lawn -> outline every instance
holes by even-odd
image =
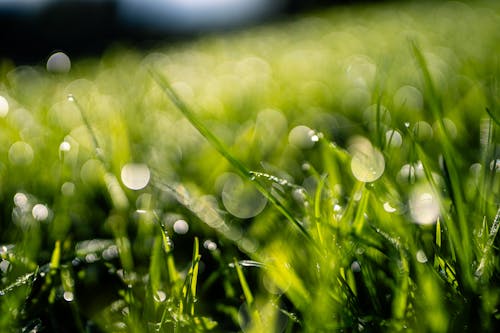
[[[334,8],[285,21],[145,50],[114,44],[100,57],[73,60],[70,69],[65,57],[40,59],[39,65],[15,67],[9,59],[0,60],[0,332],[8,332],[424,332],[492,332],[500,326],[500,268],[497,233],[500,225],[500,2],[491,0],[465,2],[407,2]]]

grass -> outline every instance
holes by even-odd
[[[198,40],[146,53],[116,45],[100,58],[75,60],[69,74],[48,73],[43,66],[15,67],[6,59],[0,64],[0,236],[0,331],[95,332],[364,332],[408,331],[417,332],[496,331],[500,318],[498,234],[500,219],[498,47],[500,8],[495,1],[476,1],[467,3],[411,3],[358,7],[341,7],[285,22]]]

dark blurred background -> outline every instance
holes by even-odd
[[[8,58],[19,64],[37,62],[47,57],[54,51],[61,50],[73,57],[92,55],[97,55],[113,42],[119,41],[131,46],[150,46],[160,42],[173,42],[211,32],[230,31],[273,20],[285,19],[304,11],[317,10],[327,6],[360,3],[364,1],[348,0],[310,0],[306,1],[296,0],[0,0],[0,58]]]

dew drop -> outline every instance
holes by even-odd
[[[61,52],[56,52],[49,57],[46,65],[47,71],[54,73],[66,73],[70,71],[71,67],[71,61],[70,59],[65,53]]]
[[[28,198],[26,194],[19,192],[15,194],[13,200],[15,205],[20,208],[26,208],[28,204]]]
[[[353,156],[351,160],[351,170],[355,178],[363,182],[373,182],[381,177],[385,169],[385,160],[382,154],[378,149],[374,147],[366,140],[364,143],[353,148]]]
[[[173,225],[173,229],[175,233],[183,235],[187,233],[189,230],[189,225],[185,220],[179,219],[181,220],[177,220]]]
[[[361,267],[359,262],[357,261],[353,261],[351,265],[351,268],[352,272],[356,273],[361,272]]]
[[[70,151],[71,148],[71,144],[69,142],[65,141],[64,141],[60,144],[59,149],[62,152],[66,152]]]
[[[415,187],[412,191],[410,195],[409,203],[409,207],[411,215],[415,223],[424,225],[435,224],[440,214],[440,203],[439,199],[436,195],[428,185],[420,185]]]
[[[319,141],[319,136],[313,130],[308,127],[303,125],[300,125],[293,128],[289,133],[288,140],[290,144],[298,148],[302,149],[306,149],[314,147],[315,142]]]
[[[424,251],[422,250],[418,250],[416,254],[416,258],[418,262],[422,263],[426,263],[428,260],[428,259]]]
[[[2,260],[1,262],[0,260],[0,271],[4,274],[9,273],[12,267],[12,266],[10,262],[6,260]]]
[[[49,214],[49,210],[48,210],[47,206],[46,206],[42,204],[37,204],[33,207],[32,212],[32,216],[38,221],[44,221],[48,218]]]
[[[154,300],[159,303],[160,303],[164,302],[167,298],[167,294],[163,291],[162,290],[158,290],[154,295]]]
[[[115,245],[113,245],[104,250],[102,254],[103,259],[108,261],[118,257],[119,256],[118,247]]]
[[[4,117],[8,114],[9,110],[9,104],[6,98],[0,95],[0,117]]]
[[[385,202],[383,205],[384,210],[389,213],[393,213],[397,211],[396,208],[392,207],[390,203],[389,202]]]
[[[292,196],[297,203],[303,204],[306,202],[307,198],[307,194],[304,188],[298,187],[300,188],[295,188],[292,192]]]
[[[75,184],[71,182],[66,182],[62,184],[61,189],[61,193],[65,196],[71,196],[74,194],[75,190]]]
[[[99,257],[94,253],[90,253],[85,256],[85,262],[91,264],[89,263],[94,263],[98,261],[99,261]]]
[[[67,100],[70,102],[75,102],[75,99],[73,94],[68,94],[67,96]]]
[[[138,190],[142,189],[148,185],[150,178],[150,171],[146,164],[139,164],[131,163],[124,166],[121,171],[121,178],[124,185],[128,188],[134,190]]]
[[[204,241],[203,245],[207,250],[211,251],[215,251],[217,248],[217,244],[211,240],[208,240],[208,239]]]
[[[233,215],[241,219],[251,218],[261,213],[267,204],[267,200],[251,183],[245,182],[237,174],[228,174],[226,177],[222,192],[222,202],[227,211]]]
[[[388,130],[385,135],[386,135],[386,141],[388,146],[392,147],[397,148],[401,147],[403,140],[402,136],[400,132],[396,130]]]
[[[73,292],[69,291],[65,291],[63,295],[64,300],[68,302],[72,302],[74,300],[74,296]]]
[[[8,155],[11,163],[17,165],[27,165],[31,163],[34,157],[34,153],[32,147],[27,143],[22,141],[18,141],[11,145]]]

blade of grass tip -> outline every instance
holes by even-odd
[[[355,228],[355,233],[356,235],[360,235],[362,231],[365,224],[365,214],[367,209],[370,193],[370,192],[366,187],[364,182],[361,191],[361,199],[357,208],[355,216],[353,221],[353,225]]]
[[[247,169],[245,165],[232,155],[222,142],[205,126],[175,92],[165,77],[150,69],[150,74],[158,85],[162,88],[167,96],[176,107],[200,133],[241,175],[248,180],[253,183],[256,187],[282,214],[286,218],[295,225],[306,238],[312,241],[312,239],[309,233],[301,223],[301,222],[294,218],[291,212],[260,182],[259,178],[255,177],[249,169]]]
[[[496,236],[500,227],[500,207],[497,212],[494,220],[485,246],[483,250],[483,254],[477,269],[476,270],[474,275],[477,279],[481,278],[484,273],[485,267],[490,254],[493,247]]]
[[[253,306],[254,300],[254,298],[244,275],[241,267],[239,262],[238,262],[236,258],[234,258],[233,261],[234,266],[237,272],[238,278],[243,291],[243,293],[249,307]]]
[[[196,292],[198,275],[199,267],[199,262],[201,258],[201,257],[199,253],[199,241],[197,237],[196,236],[194,240],[193,251],[193,259],[191,277],[190,289],[191,305],[190,313],[193,317],[194,315],[194,311],[196,300]]]
[[[450,190],[457,216],[460,233],[459,237],[453,237],[454,246],[458,249],[463,248],[468,249],[472,248],[471,243],[471,234],[469,224],[464,209],[466,206],[461,181],[462,178],[458,171],[455,156],[460,156],[453,148],[446,130],[443,120],[442,102],[436,90],[426,61],[418,45],[413,41],[411,45],[414,56],[420,68],[424,81],[425,91],[428,98],[429,107],[438,126],[438,131],[443,134],[440,137],[440,143],[443,153],[443,160],[448,172],[450,184]],[[463,272],[463,281],[469,286],[473,283],[471,271],[472,255],[471,251],[462,251],[462,255],[458,257],[460,267]]]
[[[60,264],[61,253],[61,249],[60,242],[58,239],[55,243],[55,245],[54,249],[52,253],[50,264],[50,268],[53,270],[58,269]]]
[[[160,226],[162,238],[163,248],[165,252],[167,261],[167,266],[169,281],[173,287],[176,283],[178,279],[178,274],[175,265],[170,239],[167,234],[165,230],[161,227]]]
[[[252,319],[253,324],[252,326],[256,328],[262,328],[262,323],[259,312],[254,307],[254,298],[247,281],[244,275],[240,264],[235,257],[233,259],[234,266],[237,272],[238,277],[246,302],[247,302],[248,310]]]
[[[316,190],[314,202],[314,210],[316,229],[317,227],[318,238],[321,245],[323,244],[323,240],[321,226],[320,227],[321,221],[321,198],[327,176],[326,174],[321,177]]]

